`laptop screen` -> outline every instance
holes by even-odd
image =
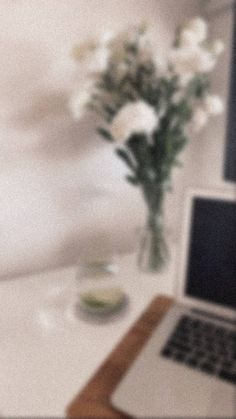
[[[192,210],[192,218],[190,236],[186,286],[185,292],[189,297],[196,298],[231,308],[236,309],[236,202],[232,201],[220,200],[199,197],[194,199]]]

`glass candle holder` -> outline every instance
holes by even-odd
[[[119,280],[118,270],[118,266],[114,257],[109,259],[103,259],[80,261],[77,272],[78,294],[78,308],[85,314],[102,317],[114,314],[120,311],[127,303],[127,296]]]

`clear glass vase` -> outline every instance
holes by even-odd
[[[141,270],[147,272],[161,272],[164,268],[168,260],[169,256],[168,248],[164,228],[163,217],[161,213],[153,211],[149,211],[146,224],[143,229],[141,235],[138,256],[138,265]]]

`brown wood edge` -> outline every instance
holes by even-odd
[[[116,410],[110,405],[109,400],[112,393],[122,377],[135,359],[156,326],[173,303],[173,299],[163,296],[157,296],[152,301],[148,307],[126,334],[104,362],[95,374],[70,404],[66,410],[67,417],[72,418],[100,418],[119,419],[127,417]]]

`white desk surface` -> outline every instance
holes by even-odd
[[[67,405],[82,388],[125,333],[155,295],[159,294],[174,295],[174,257],[164,273],[152,275],[138,272],[133,256],[126,256],[121,258],[119,262],[120,266],[119,278],[130,298],[129,308],[114,319],[103,323],[88,322],[79,317],[75,318],[71,315],[73,307],[71,303],[75,297],[76,283],[76,266],[56,270],[10,280],[0,281],[0,302],[1,306],[0,331],[0,416],[63,416]]]

